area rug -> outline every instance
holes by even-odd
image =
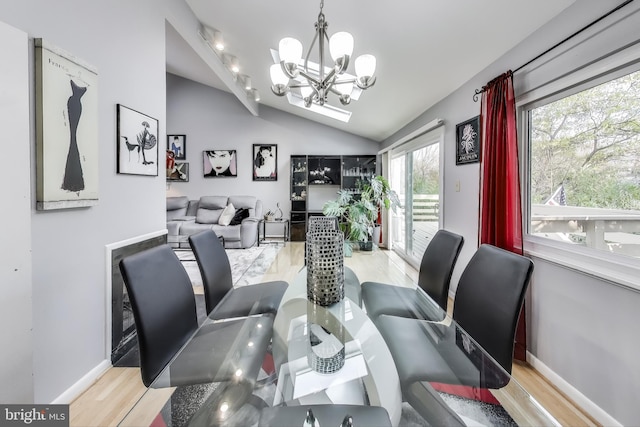
[[[268,244],[270,245],[256,246],[245,249],[226,249],[227,256],[231,267],[234,287],[239,287],[260,282],[263,275],[271,265],[280,250],[284,246],[281,244]],[[202,287],[202,279],[194,256],[191,250],[180,250],[175,252],[181,261],[191,280],[194,288]]]

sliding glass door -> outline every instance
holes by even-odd
[[[390,184],[400,197],[402,208],[392,215],[392,228],[391,232],[392,242],[392,248],[413,265],[418,265],[431,238],[440,227],[441,219],[441,202],[442,174],[440,169],[442,163],[441,142],[443,138],[443,130],[439,128],[419,136],[396,148],[391,150],[390,175]]]

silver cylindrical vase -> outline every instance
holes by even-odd
[[[344,299],[344,237],[342,232],[336,231],[307,232],[307,294],[309,301],[323,306],[327,306]]]

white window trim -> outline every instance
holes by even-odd
[[[638,259],[582,246],[565,243],[529,234],[528,230],[530,214],[528,185],[522,185],[524,236],[524,249],[526,254],[605,280],[617,286],[640,291],[640,263]],[[525,94],[516,100],[519,133],[521,144],[521,182],[528,183],[530,150],[528,138],[528,111],[535,106],[543,105],[557,99],[640,69],[640,45],[635,44],[612,54],[607,57]]]

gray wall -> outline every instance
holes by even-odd
[[[639,321],[640,293],[613,284],[558,265],[534,256],[535,269],[527,302],[529,351],[533,362],[562,389],[605,424],[636,425],[640,416],[640,364],[636,361],[640,348],[635,330]],[[473,91],[509,69],[515,69],[622,2],[616,1],[583,0],[574,4],[515,48],[381,144],[386,147],[435,118],[445,120],[444,213],[444,227],[464,235],[465,243],[454,273],[452,284],[453,290],[462,270],[477,247],[479,176],[478,165],[455,166],[455,125],[480,113],[480,103],[472,100]],[[624,24],[612,19],[613,25],[605,31],[595,27],[586,39],[569,53],[563,54],[566,45],[515,75],[516,96],[532,89],[616,48],[638,38],[639,19],[635,16]],[[457,180],[461,183],[459,192],[454,191]],[[632,4],[626,9],[637,10],[637,5]]]
[[[380,146],[376,142],[261,105],[258,117],[252,115],[233,95],[171,74],[167,74],[167,134],[187,134],[187,158],[190,168],[189,183],[170,182],[166,195],[186,195],[193,199],[208,195],[222,195],[245,194],[257,196],[263,201],[265,209],[275,209],[278,202],[287,219],[290,211],[290,184],[289,177],[290,155],[295,154],[376,154]],[[203,178],[203,151],[211,149],[237,149],[238,176],[223,178]],[[252,147],[254,143],[278,144],[277,158],[278,180],[274,182],[253,182],[252,177]]]
[[[4,0],[0,6],[0,19],[28,34],[29,84],[19,88],[22,98],[30,102],[31,122],[24,135],[11,141],[18,155],[30,149],[30,157],[21,156],[24,162],[15,162],[31,172],[31,180],[19,173],[15,175],[25,195],[30,194],[26,219],[31,225],[16,229],[25,231],[22,236],[8,239],[19,250],[15,253],[22,258],[14,264],[30,264],[32,278],[32,293],[26,285],[33,308],[33,352],[22,342],[19,347],[23,361],[32,364],[32,375],[6,358],[14,342],[3,327],[1,341],[5,343],[0,362],[0,397],[19,389],[21,400],[48,404],[105,363],[106,335],[105,244],[165,229],[165,181],[163,173],[158,178],[115,174],[116,104],[120,103],[159,119],[161,142],[165,133],[165,16],[178,2],[152,0],[95,2],[76,0]],[[91,208],[41,212],[35,210],[35,146],[33,89],[33,37],[41,37],[97,67],[99,83],[99,187],[99,205]],[[0,300],[11,300],[13,291],[3,284]],[[31,259],[19,244],[22,237],[31,245]],[[16,112],[2,119],[23,124],[22,117]],[[15,329],[29,325],[18,315],[13,321]],[[12,197],[17,213],[23,210],[21,200]],[[9,281],[10,286],[19,286],[28,277]],[[34,389],[31,399],[27,399],[31,383]],[[24,332],[24,339],[29,340],[29,332]],[[23,295],[16,303],[22,306]]]
[[[30,207],[31,201],[29,196],[31,185],[29,166],[30,161],[29,130],[29,101],[28,92],[29,78],[27,34],[0,22],[0,50],[6,63],[14,65],[3,68],[0,84],[0,115],[8,160],[3,167],[6,180],[0,191],[3,206],[0,210],[0,223],[4,225],[0,256],[0,338],[4,344],[0,356],[0,377],[0,402],[7,403],[31,402],[33,398],[33,385],[32,381],[33,367],[31,362],[33,347],[31,295],[32,291]]]

